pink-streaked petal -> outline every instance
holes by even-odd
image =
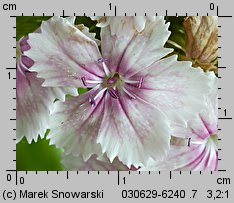
[[[99,158],[95,155],[93,155],[86,161],[85,162],[81,156],[79,156],[67,155],[63,154],[62,159],[62,161],[61,161],[65,169],[71,171],[71,170],[80,171],[126,171],[131,170],[117,159],[116,157],[111,164],[109,160],[104,154],[103,157]]]
[[[144,82],[143,82],[141,87],[141,91],[136,91],[135,87],[135,94],[156,107],[166,114],[172,123],[182,123],[186,124],[188,120],[194,117],[206,107],[205,99],[205,95],[209,92],[209,81],[207,77],[200,68],[192,68],[190,62],[178,62],[176,56],[172,56],[161,60],[153,64],[144,78]],[[134,89],[131,90],[134,92]]]
[[[195,140],[204,140],[212,135],[217,133],[217,123],[209,123],[201,117],[199,116],[196,117],[198,118],[189,121],[188,123],[188,127],[189,127],[192,133],[191,138]]]
[[[113,17],[110,26],[105,27],[101,31],[101,35],[102,49],[103,57],[109,59],[108,67],[113,71],[118,71],[122,74],[128,77],[145,68],[166,55],[172,51],[171,49],[167,49],[163,47],[170,34],[168,30],[169,24],[165,24],[163,17],[157,17],[154,21],[146,20],[147,26],[145,24],[145,28],[142,32],[138,32],[135,28],[135,23],[140,20],[136,17]]]
[[[135,99],[130,99],[128,95],[122,92],[119,99],[114,99],[107,93],[104,103],[105,106],[101,125],[99,131],[97,141],[102,147],[102,152],[107,154],[108,158],[112,161],[117,157],[122,162],[129,167],[132,165],[139,167],[145,164],[150,157],[156,160],[162,159],[166,154],[169,149],[169,138],[170,140],[169,124],[166,117],[159,111],[152,106],[137,98]]]
[[[41,86],[43,80],[36,77],[36,73],[27,72],[22,70],[20,72],[18,65],[16,70],[17,78],[16,84],[17,91],[16,96],[17,94],[17,110],[16,114],[17,122],[16,127],[17,125],[17,143],[25,136],[28,142],[31,144],[32,140],[37,141],[39,134],[42,138],[49,127],[48,122],[49,124],[49,115],[50,111],[53,107],[54,101],[57,98],[61,100],[65,100],[65,95],[70,94],[76,96],[78,92],[71,88],[47,88]]]
[[[17,51],[19,52],[17,56],[16,85],[17,93],[16,91],[17,101],[17,110],[16,114],[17,122],[16,124],[17,128],[17,143],[25,136],[28,142],[31,144],[32,140],[37,141],[39,135],[43,138],[46,131],[49,127],[48,125],[49,117],[50,110],[52,110],[55,98],[64,101],[67,93],[74,96],[78,95],[77,89],[68,87],[56,88],[50,88],[42,87],[43,80],[36,77],[36,73],[30,72],[27,70],[35,63],[31,59],[23,55],[24,51],[30,50],[30,46],[27,42],[28,38],[24,37],[17,43]]]
[[[211,72],[207,73],[210,83],[210,91],[207,97],[206,98],[207,108],[206,108],[200,113],[200,117],[206,127],[212,136],[212,134],[217,134],[218,124],[218,79],[213,72]]]
[[[151,160],[149,163],[148,167],[143,168],[140,170],[176,170],[201,171],[205,171],[203,170],[211,171],[215,171],[217,170],[218,160],[217,143],[216,143],[211,139],[207,140],[209,141],[202,143],[204,144],[194,144],[189,147],[190,146],[174,146],[172,145],[168,155],[163,161],[155,162]]]
[[[30,33],[28,42],[31,48],[31,49],[24,53],[35,62],[30,70],[38,72],[38,77],[45,79],[44,86],[58,87],[62,86],[73,87],[83,87],[83,83],[81,81],[81,77],[85,76],[90,79],[99,79],[100,76],[104,76],[104,73],[99,65],[97,61],[101,56],[96,42],[91,39],[84,34],[76,27],[67,20],[68,19],[57,17],[52,17],[50,20],[42,22],[41,29],[40,27],[41,33]]]
[[[54,144],[60,148],[64,148],[66,154],[71,154],[75,156],[80,156],[86,161],[93,153],[98,155],[101,151],[101,146],[98,144],[96,144],[96,138],[102,121],[103,113],[103,108],[104,106],[102,101],[104,96],[100,96],[95,102],[95,106],[90,103],[90,99],[97,94],[98,90],[96,87],[88,92],[82,94],[77,97],[73,97],[67,98],[65,102],[56,102],[54,106],[54,110],[51,112],[50,127],[51,130],[49,136],[48,134],[48,139],[50,139],[50,144]]]
[[[126,76],[124,77],[130,77],[143,70],[144,70],[155,62],[168,54],[173,51],[172,49],[164,48],[164,44],[165,44],[170,34],[170,31],[168,31],[169,23],[165,24],[165,20],[161,17],[157,17],[154,22],[149,20],[145,22],[145,28],[139,33],[135,34],[131,41],[127,45],[125,52],[118,67],[120,72]]]
[[[157,160],[163,158],[169,149],[170,137],[169,124],[165,115],[152,106],[147,104],[140,100],[131,100],[123,91],[119,99],[114,99],[109,93],[105,92],[95,101],[95,105],[91,104],[90,99],[93,95],[97,95],[98,88],[95,88],[86,93],[74,98],[69,98],[64,102],[56,102],[54,112],[52,112],[50,124],[51,130],[48,136],[50,143],[65,149],[65,154],[71,154],[75,156],[82,156],[85,161],[89,159],[92,154],[100,155],[106,153],[111,162],[117,157],[122,162],[130,168],[132,164],[136,167],[143,166],[150,157]]]
[[[133,37],[136,32],[134,25],[133,18],[131,17],[113,17],[110,25],[105,27],[101,29],[101,45],[103,58],[104,58],[108,59],[107,63],[109,68],[113,71],[116,71],[121,60],[123,56],[127,46],[133,38]]]
[[[175,138],[181,140],[181,138],[189,139],[188,146],[171,145],[171,149],[168,155],[164,160],[160,162],[150,161],[147,167],[141,170],[193,170],[197,171],[202,170],[217,170],[218,159],[217,138],[217,98],[217,78],[213,73],[209,73],[207,79],[210,83],[210,90],[208,95],[206,95],[206,100],[207,104],[205,108],[198,115],[193,117],[193,119],[189,120],[186,127],[180,123],[176,123],[172,125],[172,133]],[[177,142],[173,142],[174,144]]]
[[[188,121],[187,126],[185,126],[181,123],[173,123],[171,127],[173,136],[175,136],[181,138],[189,138],[195,141],[199,141],[201,142],[210,137],[210,135],[215,134],[217,131],[217,128],[216,128],[217,124],[212,124],[215,125],[211,127],[211,125],[207,123],[206,122],[206,121],[201,118],[200,115],[198,115],[193,117],[195,118]],[[212,130],[215,129],[216,129],[215,131]]]
[[[213,74],[215,73],[207,73],[208,77],[207,80],[210,84],[208,91],[209,90],[210,90],[208,94],[205,98],[206,105],[204,109],[201,109],[201,111],[198,115],[194,116],[188,121],[186,129],[181,123],[176,123],[172,125],[172,134],[175,136],[185,138],[190,138],[193,140],[198,141],[202,141],[208,138],[213,134],[217,134],[218,124],[218,101],[217,96],[218,98],[217,89],[217,77]]]

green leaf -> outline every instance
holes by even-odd
[[[22,37],[28,35],[26,34],[31,33],[33,32],[40,27],[42,21],[45,20],[47,20],[52,17],[50,16],[17,16],[16,19],[16,37],[17,41]]]
[[[49,145],[49,140],[39,138],[37,142],[38,143],[32,142],[30,145],[25,138],[22,141],[16,145],[16,170],[21,171],[26,171],[24,170],[31,171],[58,171],[63,170],[62,166],[60,162],[60,158],[63,151],[63,149],[58,149],[53,145]]]

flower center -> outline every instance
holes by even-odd
[[[113,74],[109,73],[111,74],[103,78],[103,87],[112,88],[114,88],[121,87],[121,86],[123,83],[122,77],[118,74],[120,73],[111,73]]]
[[[91,88],[97,87],[95,88],[99,89],[99,92],[94,96],[90,96],[89,99],[89,103],[90,103],[92,107],[96,106],[96,102],[99,97],[103,95],[103,93],[107,91],[110,95],[112,98],[117,99],[119,98],[119,94],[118,90],[122,90],[132,99],[136,99],[136,95],[127,90],[124,86],[124,84],[126,84],[134,86],[137,88],[141,88],[142,86],[143,81],[143,77],[138,78],[140,79],[134,80],[124,79],[124,77],[120,76],[118,72],[111,73],[111,72],[105,63],[108,60],[101,58],[97,60],[102,66],[106,76],[105,76],[99,80],[94,80],[88,79],[84,77],[81,77],[81,80],[84,86]]]
[[[117,82],[117,78],[115,76],[114,74],[114,76],[107,79],[107,83],[108,85],[112,85],[116,83]]]
[[[217,134],[214,134],[210,136],[209,139],[211,141],[217,146],[218,146],[218,138]]]

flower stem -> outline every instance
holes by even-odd
[[[167,44],[168,43],[175,47],[179,49],[185,53],[185,49],[181,46],[175,42],[171,40],[167,40]]]

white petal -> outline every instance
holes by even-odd
[[[102,121],[103,103],[99,101],[103,99],[100,97],[96,102],[96,107],[92,107],[89,101],[90,96],[96,95],[98,90],[94,88],[90,91],[80,95],[77,97],[73,97],[67,98],[65,102],[56,102],[54,106],[54,110],[55,111],[51,112],[50,127],[51,130],[49,136],[48,134],[48,139],[50,139],[50,144],[55,144],[57,147],[64,148],[66,154],[71,154],[75,156],[82,156],[84,160],[89,159],[92,154],[97,154],[101,153],[101,147],[98,143],[97,145],[96,142],[97,133],[100,127]]]
[[[64,101],[67,93],[74,96],[78,95],[77,89],[68,87],[56,88],[50,88],[42,87],[43,80],[36,77],[36,73],[29,72],[29,68],[35,63],[29,58],[23,55],[26,50],[31,49],[27,42],[28,37],[23,37],[17,44],[17,49],[18,53],[17,58],[17,67],[16,74],[17,78],[16,85],[17,93],[16,91],[17,99],[17,109],[16,116],[17,120],[16,124],[17,128],[16,135],[16,141],[18,142],[25,136],[28,142],[31,144],[32,140],[37,141],[39,134],[42,138],[49,127],[48,124],[50,110],[52,110],[55,98]]]
[[[139,96],[146,101],[152,104],[166,114],[172,123],[184,123],[184,125],[192,118],[193,118],[201,112],[206,106],[205,97],[209,90],[209,82],[208,78],[200,68],[192,68],[190,62],[178,62],[176,56],[172,56],[161,60],[153,64],[151,68],[147,69],[148,73],[144,79],[144,81],[140,91],[135,93]]]
[[[17,111],[16,115],[17,121],[17,143],[25,136],[30,144],[32,140],[37,141],[39,134],[43,138],[46,131],[49,127],[49,118],[50,110],[53,109],[54,100],[57,98],[64,101],[66,93],[73,95],[77,95],[77,91],[71,88],[48,88],[40,86],[44,80],[36,78],[36,73],[24,72],[24,76],[17,67]]]
[[[107,93],[105,101],[105,106],[102,121],[98,135],[97,142],[101,144],[103,152],[107,154],[108,158],[112,161],[116,157],[130,168],[131,164],[137,168],[140,166],[145,165],[150,156],[154,159],[159,160],[164,157],[169,149],[169,125],[166,118],[160,111],[138,99],[129,99],[127,95],[121,95],[119,99],[113,99]]]
[[[134,18],[135,27],[138,32],[140,32],[145,28],[146,18],[145,16],[137,16],[132,18]]]
[[[155,21],[146,21],[143,30],[139,33],[135,28],[135,22],[139,22],[141,24],[138,18],[130,17],[113,17],[110,26],[102,29],[101,32],[102,52],[104,57],[110,60],[108,66],[113,71],[117,71],[126,77],[130,77],[140,71],[143,70],[152,64],[172,51],[171,49],[167,49],[163,47],[170,34],[168,30],[169,24],[165,24],[165,20],[161,17],[157,17]]]
[[[156,162],[152,160],[149,161],[148,166],[148,167],[141,168],[141,170],[168,170],[166,171],[173,170],[183,170],[196,171],[200,171],[204,170],[213,171],[217,170],[218,156],[216,143],[214,143],[211,139],[206,142],[202,144],[195,144],[189,147],[187,146],[171,146],[171,149],[167,157],[162,161]]]
[[[111,16],[106,16],[108,17],[104,16],[94,16],[89,18],[93,19],[91,20],[95,20],[99,23],[96,24],[97,27],[101,27],[101,28],[105,27],[109,25],[112,18]]]
[[[52,17],[50,20],[42,22],[41,29],[41,33],[35,33],[29,34],[29,38],[28,42],[31,48],[31,49],[24,53],[36,63],[32,66],[31,71],[38,71],[38,77],[45,79],[44,86],[61,87],[59,86],[74,87],[83,87],[83,84],[80,78],[85,76],[91,79],[97,79],[105,74],[97,61],[101,57],[96,43],[84,34],[66,19],[58,17]]]
[[[62,163],[65,169],[65,170],[86,171],[124,171],[129,170],[129,168],[121,163],[117,158],[111,163],[108,158],[104,155],[103,156],[101,159],[96,156],[97,155],[93,155],[86,161],[84,161],[81,156],[79,156],[67,155],[63,154],[62,159]]]
[[[71,16],[64,18],[70,23],[74,25],[75,23],[75,21],[76,17],[74,16]]]
[[[93,33],[89,32],[89,28],[85,26],[83,25],[85,24],[79,24],[75,26],[84,34],[91,39],[96,42],[98,46],[101,44],[100,40],[99,40],[95,38],[96,34],[97,33]]]

